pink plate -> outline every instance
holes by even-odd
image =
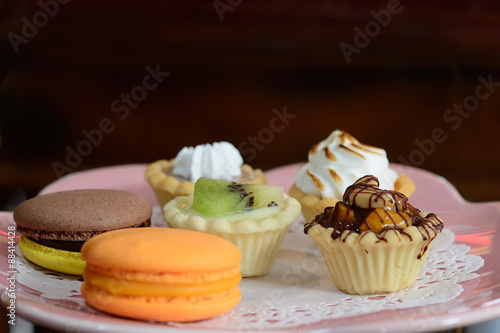
[[[152,332],[177,331],[181,332],[216,331],[256,331],[374,332],[395,332],[408,331],[429,332],[465,326],[500,317],[500,267],[497,256],[500,251],[500,236],[497,232],[500,222],[500,202],[471,203],[464,200],[450,183],[441,177],[416,168],[391,165],[397,170],[410,176],[418,189],[409,201],[422,210],[436,212],[445,222],[446,229],[452,230],[455,236],[451,242],[458,248],[467,248],[468,257],[482,258],[482,263],[466,280],[456,282],[462,292],[451,298],[429,304],[392,309],[375,310],[364,313],[347,312],[335,318],[328,308],[351,302],[356,298],[340,293],[331,284],[320,262],[311,261],[304,253],[314,254],[314,243],[302,233],[303,218],[296,222],[287,235],[271,271],[266,277],[245,279],[240,286],[244,297],[254,297],[255,308],[251,310],[252,304],[243,300],[231,313],[206,321],[184,324],[145,322],[116,317],[94,310],[86,305],[79,293],[80,278],[51,272],[26,262],[16,246],[17,238],[10,244],[14,223],[11,212],[0,212],[0,286],[4,291],[1,295],[2,305],[10,305],[15,294],[15,315],[52,329],[70,332]],[[146,165],[126,165],[95,169],[66,176],[47,186],[41,193],[84,188],[108,188],[128,190],[143,195],[154,205],[158,205],[153,192],[142,176]],[[287,189],[294,183],[294,175],[300,164],[294,164],[267,171],[268,183],[283,186]],[[362,297],[362,307],[368,307],[386,296]],[[287,322],[283,321],[274,326],[272,318],[280,318],[285,312],[294,314],[295,318]],[[328,297],[341,297],[341,303],[328,304]],[[10,267],[9,260],[15,250],[14,266]],[[16,284],[8,279],[11,273],[16,275]],[[259,322],[250,318],[262,316],[266,321]],[[302,271],[298,271],[295,263],[302,263]],[[304,271],[311,268],[314,274]],[[295,270],[296,274],[286,275]]]
[[[101,188],[125,190],[140,194],[146,198],[152,205],[158,205],[153,191],[148,185],[144,177],[145,165],[141,164],[132,164],[130,165],[103,167],[80,172],[76,172],[65,176],[50,184],[43,189],[39,194],[77,189],[84,189]]]

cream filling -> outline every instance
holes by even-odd
[[[210,144],[205,144],[192,147],[184,147],[175,158],[174,163],[173,174],[188,179],[194,183],[201,177],[216,179],[228,180],[239,179],[242,175],[241,167],[243,163],[243,159],[237,148],[228,142],[223,141]]]
[[[86,282],[91,286],[105,290],[114,295],[130,296],[157,297],[183,297],[207,295],[217,293],[237,287],[241,279],[241,274],[225,279],[197,284],[183,284],[161,283],[147,283],[143,282],[122,280],[104,275],[87,268],[84,272],[83,276]]]

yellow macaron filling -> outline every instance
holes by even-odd
[[[93,287],[97,287],[106,291],[114,295],[130,296],[173,297],[183,297],[207,295],[217,293],[237,287],[241,279],[241,273],[231,277],[219,280],[196,284],[149,283],[143,282],[122,280],[99,273],[87,267],[83,274],[84,279],[86,283]]]
[[[24,236],[20,236],[18,245],[25,258],[36,264],[45,268],[67,274],[77,275],[81,275],[87,263],[83,260],[80,252],[74,252],[52,248],[37,243]]]

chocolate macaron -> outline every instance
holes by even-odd
[[[81,275],[85,265],[80,253],[82,245],[93,236],[112,230],[127,228],[146,227],[151,225],[152,207],[146,199],[136,194],[127,191],[104,189],[86,189],[57,192],[41,195],[27,200],[19,205],[14,212],[14,219],[17,225],[17,230],[20,235],[19,247],[25,258],[38,265],[52,270],[68,274]]]

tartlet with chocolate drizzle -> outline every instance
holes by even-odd
[[[399,192],[380,189],[378,179],[370,174],[359,179],[345,190],[343,201],[339,201],[334,207],[327,207],[322,214],[318,214],[313,220],[305,225],[304,232],[313,238],[321,253],[332,278],[338,289],[350,294],[371,294],[393,292],[411,286],[415,281],[428,254],[431,244],[443,228],[443,221],[433,213],[423,212],[409,204],[406,196]]]

